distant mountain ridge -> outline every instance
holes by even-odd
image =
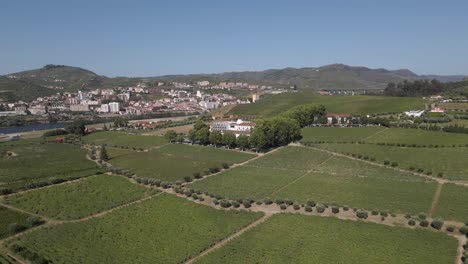
[[[240,82],[248,82],[254,84],[262,84],[275,85],[281,87],[296,85],[302,90],[341,89],[384,89],[388,83],[393,82],[398,83],[404,80],[435,79],[445,82],[454,81],[459,81],[468,76],[460,75],[447,76],[435,75],[418,75],[407,69],[392,70],[382,69],[373,69],[365,67],[340,64],[332,64],[319,67],[272,69],[261,71],[229,72],[210,74],[169,75],[156,77],[142,78],[116,77],[110,78],[82,68],[62,65],[47,65],[42,68],[14,73],[0,77],[0,100],[29,100],[34,97],[47,95],[63,91],[75,92],[79,90],[120,86],[132,86],[145,80],[162,81],[194,82],[203,80],[207,80],[214,83],[223,81]]]

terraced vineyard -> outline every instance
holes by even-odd
[[[109,150],[110,158],[110,163],[122,169],[128,169],[135,173],[141,177],[151,178],[173,182],[179,180],[183,180],[185,176],[192,177],[193,173],[200,173],[205,174],[209,169],[215,167],[220,169],[223,163],[230,164],[239,163],[255,157],[255,155],[223,149],[217,149],[210,147],[183,145],[181,144],[172,144],[147,152],[133,152],[121,150]]]
[[[349,263],[386,263],[391,264],[414,263],[452,263],[456,255],[457,242],[454,238],[441,234],[419,230],[410,230],[405,228],[384,226],[380,225],[334,219],[327,219],[322,217],[283,214],[274,216],[264,224],[250,230],[224,247],[213,252],[196,263],[206,264],[229,263]]]
[[[369,127],[347,128],[331,128],[327,127],[313,128],[302,128],[302,134],[303,138],[301,141],[305,143],[312,142],[354,142],[361,141],[380,133],[388,128],[378,126],[373,127]]]
[[[10,242],[16,244],[21,245],[55,263],[152,263],[156,261],[162,263],[179,263],[192,256],[197,254],[214,243],[261,217],[262,213],[250,213],[243,211],[227,211],[217,210],[166,194],[158,196],[136,205],[113,212],[101,218],[96,218],[83,222],[57,225],[26,234]]]
[[[47,188],[11,195],[4,200],[8,204],[35,214],[43,215],[51,218],[67,220],[81,218],[107,210],[142,198],[157,192],[156,190],[149,190],[144,187],[130,183],[128,180],[117,176],[100,175],[87,178],[77,182],[62,185],[52,186]]]

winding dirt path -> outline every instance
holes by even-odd
[[[191,264],[210,253],[217,249],[219,249],[232,240],[238,237],[247,231],[264,222],[274,214],[270,213],[265,213],[265,215],[233,234],[232,234],[213,245],[199,254],[190,258],[188,261],[184,262],[186,264]]]

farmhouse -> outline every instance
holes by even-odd
[[[251,130],[257,125],[253,122],[249,122],[239,119],[236,121],[227,121],[215,122],[211,123],[210,127],[210,131],[219,131],[224,134],[225,132],[229,132],[234,134],[237,137],[242,134],[246,135],[250,135]]]
[[[327,119],[327,124],[331,125],[332,124],[348,124],[350,120],[351,116],[352,115],[346,114],[328,114],[326,115]]]
[[[404,114],[410,117],[420,117],[424,114],[425,110],[414,110],[410,111],[404,112]]]
[[[442,113],[446,110],[444,108],[438,107],[433,107],[430,112],[441,113]]]

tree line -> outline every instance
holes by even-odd
[[[391,82],[387,86],[384,91],[384,95],[392,96],[407,97],[414,97],[427,96],[431,95],[440,94],[461,95],[468,96],[468,92],[466,88],[468,85],[468,78],[462,81],[456,82],[451,82],[443,83],[434,79],[435,80],[425,80],[405,81],[398,83]]]

